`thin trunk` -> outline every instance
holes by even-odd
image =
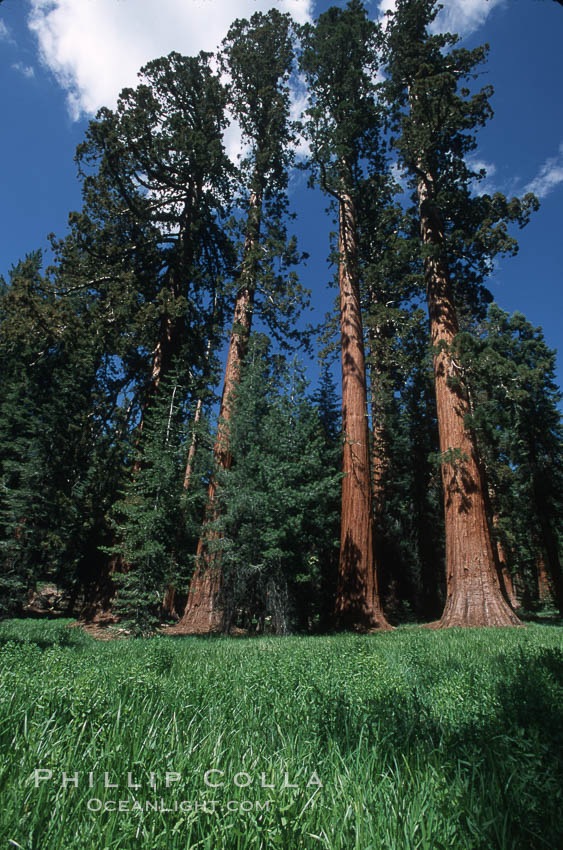
[[[506,555],[501,541],[497,536],[496,545],[496,549],[501,575],[501,580],[504,587],[504,591],[511,606],[515,610],[520,606],[515,591],[511,572],[508,566]],[[496,529],[498,525],[498,517],[495,513],[492,519],[493,527]]]
[[[339,270],[341,325],[342,397],[343,432],[344,436],[340,559],[335,611],[337,627],[358,629],[391,628],[385,619],[379,596],[374,553],[374,530],[370,473],[366,375],[359,288],[357,273],[357,240],[354,203],[349,194],[342,194],[339,204],[339,243],[340,265]]]
[[[458,332],[458,323],[450,283],[441,218],[434,204],[434,179],[432,174],[426,173],[419,178],[418,187],[421,236],[424,244],[434,250],[425,258],[425,272],[431,339],[434,350],[434,369],[440,448],[441,453],[458,453],[460,457],[446,457],[441,468],[445,508],[446,550],[446,604],[440,623],[440,627],[461,626],[497,626],[520,625],[519,620],[503,596],[496,567],[486,512],[483,484],[478,466],[476,446],[472,434],[465,428],[464,419],[468,409],[464,390],[449,386],[448,379],[457,376],[456,364],[447,349]]]
[[[537,570],[538,599],[541,604],[551,604],[554,600],[554,595],[553,590],[546,567],[545,559],[543,555],[538,556],[536,564]]]
[[[193,475],[195,457],[197,446],[197,426],[201,420],[203,408],[203,401],[201,397],[197,403],[193,421],[192,437],[187,459],[183,484],[184,491],[188,491]],[[170,585],[165,594],[163,601],[163,613],[177,620],[181,619],[176,607],[176,601],[175,586]]]
[[[203,408],[203,402],[202,398],[199,398],[196,407],[193,423],[192,437],[187,459],[183,484],[184,491],[188,491],[193,474],[194,464],[197,445],[197,427],[201,420]]]
[[[547,572],[548,579],[552,592],[552,598],[560,612],[563,614],[563,571],[561,566],[559,541],[552,525],[548,518],[548,512],[544,493],[540,491],[535,494],[539,510],[539,517],[545,560],[541,559]]]
[[[375,363],[371,368],[371,401],[372,423],[372,492],[374,512],[377,524],[382,515],[384,500],[384,479],[388,462],[386,450],[383,406],[380,400],[378,392],[380,380],[380,373]],[[372,345],[371,349],[374,354],[374,346]]]
[[[193,475],[198,439],[198,426],[201,420],[203,411],[203,399],[200,397],[197,402],[193,422],[192,435],[186,463],[183,485],[183,489],[185,492],[189,489]],[[175,586],[170,585],[165,593],[162,606],[164,615],[167,615],[177,621],[180,620],[180,615],[176,607],[176,601]],[[212,341],[209,337],[206,348],[206,360],[209,361],[212,347]],[[214,304],[214,315],[217,308],[217,296],[215,293]]]
[[[225,372],[218,427],[214,447],[214,462],[224,469],[230,468],[232,460],[230,448],[229,425],[233,412],[233,399],[240,380],[241,368],[251,330],[255,295],[255,266],[254,251],[259,238],[262,202],[261,193],[252,192],[250,199],[248,222],[243,257],[240,287],[236,298],[232,329]],[[221,594],[223,586],[220,557],[208,549],[208,543],[218,538],[207,530],[206,525],[215,518],[215,482],[213,478],[209,485],[203,530],[197,545],[195,570],[191,581],[186,608],[177,629],[185,633],[201,634],[227,629],[228,625],[221,601]]]
[[[168,316],[162,318],[159,336],[153,355],[150,380],[144,402],[141,411],[141,416],[137,432],[135,444],[137,455],[132,468],[133,475],[137,475],[142,468],[142,460],[139,454],[145,420],[156,395],[160,382],[165,376],[170,364],[174,338],[173,320]]]

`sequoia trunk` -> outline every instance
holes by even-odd
[[[421,236],[424,244],[432,249],[425,259],[425,277],[432,346],[440,448],[442,456],[441,472],[444,491],[446,546],[446,601],[439,627],[462,626],[499,626],[520,625],[519,620],[503,596],[496,567],[487,519],[483,484],[477,461],[475,441],[463,423],[468,409],[466,395],[458,379],[455,386],[450,385],[449,378],[459,378],[455,362],[448,349],[459,329],[450,282],[441,217],[434,203],[434,181],[432,173],[425,173],[419,177],[418,190]]]
[[[378,397],[378,385],[379,373],[375,364],[371,370],[371,394],[372,428],[372,492],[373,504],[376,520],[380,519],[383,510],[384,486],[384,479],[387,466],[385,431],[383,421],[383,407]]]
[[[252,324],[255,289],[255,261],[254,252],[259,237],[262,201],[260,193],[251,193],[241,278],[241,285],[236,298],[232,329],[225,371],[218,427],[214,447],[214,462],[224,469],[229,469],[232,461],[230,449],[229,422],[232,416],[234,394],[240,380],[240,372]],[[221,597],[223,582],[219,555],[211,551],[208,543],[218,538],[205,527],[215,516],[215,482],[213,478],[209,484],[204,524],[197,548],[195,570],[191,580],[188,598],[183,616],[177,628],[184,634],[201,634],[228,629]]]
[[[517,609],[519,605],[514,586],[512,575],[508,565],[505,551],[501,541],[497,536],[496,543],[496,551],[498,563],[500,571],[501,585],[509,603],[513,609]],[[499,517],[493,513],[492,522],[493,527],[496,531],[498,527]]]
[[[350,195],[342,193],[339,204],[339,269],[341,328],[342,396],[343,433],[344,437],[340,560],[335,612],[337,627],[358,629],[391,628],[385,619],[379,596],[374,553],[374,535],[370,471],[366,376],[357,264],[357,241],[354,203]]]
[[[552,585],[550,581],[543,554],[538,556],[536,563],[537,575],[537,579],[538,601],[544,605],[553,603],[554,595]]]

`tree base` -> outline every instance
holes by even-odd
[[[168,633],[187,635],[196,635],[219,634],[228,632],[225,613],[220,602],[220,598],[222,586],[222,577],[220,567],[216,566],[208,566],[197,570],[193,577],[188,599],[184,613],[180,621],[170,629]]]
[[[514,627],[523,626],[522,622],[501,596],[499,599],[484,605],[471,606],[466,598],[453,599],[446,603],[445,611],[435,627],[440,629],[444,628],[465,627]]]

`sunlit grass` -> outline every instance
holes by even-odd
[[[97,642],[65,623],[10,622],[0,624],[0,746],[2,751],[0,833],[5,846],[31,850],[205,848],[211,850],[259,848],[349,850],[467,850],[477,848],[558,848],[563,830],[563,628],[533,625],[525,629],[432,631],[407,628],[383,635],[244,639],[157,638],[145,641]],[[52,779],[34,784],[34,769],[52,770]],[[70,778],[78,771],[78,788],[61,786],[63,770]],[[89,811],[89,807],[104,807],[123,800],[124,811]],[[207,780],[225,785],[208,788],[203,775],[213,769]],[[104,788],[104,773],[118,788]]]

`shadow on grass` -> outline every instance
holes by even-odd
[[[327,748],[337,742],[341,750],[349,754],[356,751],[361,741],[374,748],[389,766],[404,761],[411,766],[411,775],[422,775],[433,766],[455,804],[455,811],[466,824],[465,829],[475,834],[475,849],[547,850],[562,847],[563,825],[563,652],[557,648],[538,647],[531,656],[520,649],[488,658],[490,677],[485,687],[477,672],[473,686],[456,687],[456,669],[438,672],[434,688],[429,680],[415,683],[399,696],[388,693],[365,702],[360,713],[343,694],[337,698],[330,714],[320,726],[321,737]],[[444,695],[444,715],[440,715],[440,692]]]
[[[524,622],[530,622],[544,625],[563,626],[563,616],[558,611],[550,610],[551,611],[541,612],[519,611],[518,614],[519,618]]]

